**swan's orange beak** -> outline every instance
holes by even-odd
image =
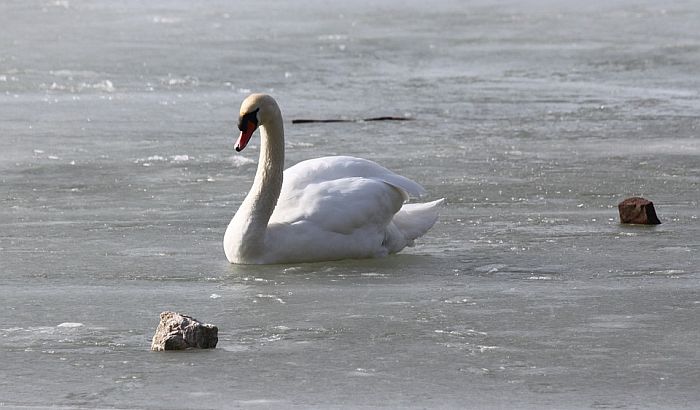
[[[247,122],[245,129],[241,131],[240,135],[236,142],[234,146],[235,150],[238,152],[242,151],[247,145],[254,132],[257,128],[255,124],[251,122]]]

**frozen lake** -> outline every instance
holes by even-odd
[[[697,408],[700,404],[700,56],[699,1],[525,1],[337,2],[316,0],[300,2],[5,0],[0,5],[0,303],[5,316],[0,327],[0,408],[365,408]],[[226,227],[251,184],[257,161],[259,137],[241,154],[233,152],[239,103],[251,91],[271,93],[286,115],[287,165],[322,155],[342,154],[370,158],[423,184],[432,199],[447,198],[438,224],[412,248],[386,259],[277,266],[230,266],[220,245]],[[150,353],[150,341],[162,310],[176,310],[219,326],[219,346],[212,351]],[[617,218],[617,202],[637,194],[653,200],[663,224],[655,227],[621,226]],[[292,125],[292,118],[364,118],[408,114],[414,121]]]

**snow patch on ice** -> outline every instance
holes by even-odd
[[[55,91],[65,91],[73,93],[88,90],[93,90],[111,93],[116,90],[112,81],[107,79],[95,82],[81,82],[77,84],[67,84],[59,83],[54,81],[50,85],[42,84],[42,86],[47,87],[48,90]],[[67,79],[72,81],[72,76]]]
[[[89,85],[86,86],[100,91],[110,92],[114,92],[115,90],[113,83],[109,80],[105,80]]]
[[[276,301],[280,303],[281,304],[286,304],[286,302],[276,295],[270,294],[256,294],[255,297],[257,299],[268,299]]]
[[[169,16],[153,16],[151,20],[154,24],[174,24],[179,23],[183,20],[181,18]]]
[[[327,34],[323,35],[320,35],[316,38],[320,41],[340,41],[347,40],[349,36],[342,34]]]
[[[151,166],[153,162],[165,162],[176,163],[192,161],[196,158],[187,154],[179,154],[173,155],[166,157],[161,155],[157,155],[152,155],[145,158],[139,158],[133,161],[136,164],[141,164],[144,166]]]
[[[167,77],[160,78],[161,84],[170,87],[195,87],[199,85],[199,78],[195,76],[186,75],[182,76],[177,76],[169,73]]]
[[[81,323],[75,322],[65,322],[58,325],[57,326],[57,327],[62,328],[75,328],[85,326]]]
[[[477,266],[474,270],[478,272],[490,273],[494,273],[499,271],[508,266],[504,264],[488,264],[490,265],[485,265],[478,267]]]
[[[235,167],[240,167],[251,164],[255,164],[256,162],[255,160],[241,156],[231,156],[230,159],[232,163]]]

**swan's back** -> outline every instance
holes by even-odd
[[[407,200],[409,194],[418,198],[426,193],[423,187],[417,183],[407,178],[397,174],[370,160],[348,156],[331,156],[307,160],[299,163],[285,170],[282,196],[285,189],[290,191],[303,189],[309,185],[322,182],[354,177],[369,178],[382,181],[404,192]]]

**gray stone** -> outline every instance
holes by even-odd
[[[215,348],[218,341],[218,328],[211,324],[205,324],[189,316],[169,311],[165,311],[160,314],[160,321],[152,340],[151,350],[155,351],[172,350],[183,350],[189,348]]]

